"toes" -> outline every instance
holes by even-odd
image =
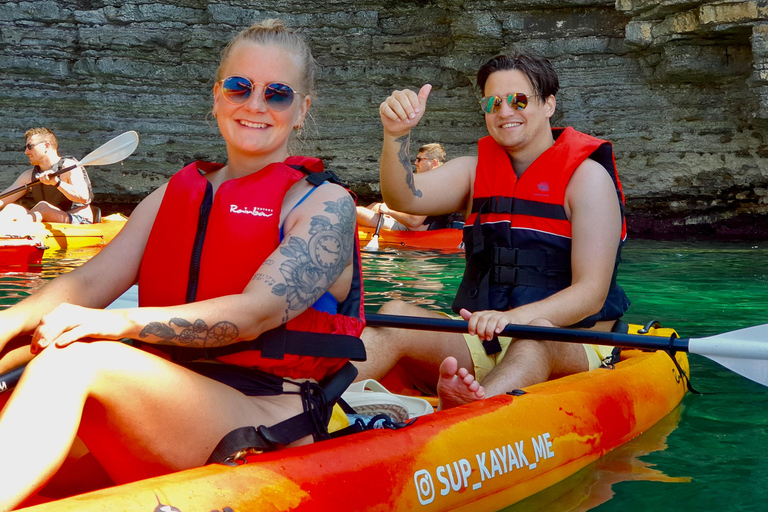
[[[448,357],[441,363],[439,371],[441,377],[446,378],[450,378],[456,375],[458,370],[458,363],[456,359],[452,357]]]

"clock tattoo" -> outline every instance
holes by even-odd
[[[356,215],[354,203],[349,195],[334,201],[325,202],[325,211],[334,215],[339,222],[334,223],[327,215],[317,215],[312,218],[309,232],[311,236],[308,242],[297,236],[290,236],[280,248],[280,253],[287,258],[281,265],[279,270],[286,282],[272,286],[272,293],[286,298],[289,310],[301,310],[309,307],[336,281],[346,267],[354,249],[354,230]]]

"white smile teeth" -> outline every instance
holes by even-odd
[[[243,120],[239,122],[244,126],[252,128],[267,128],[268,125],[264,123],[255,123]]]
[[[519,126],[523,123],[506,123],[502,125],[502,128],[509,128],[517,126]]]

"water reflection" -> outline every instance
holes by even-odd
[[[25,272],[6,272],[0,273],[0,309],[4,309],[20,301],[38,290],[48,281],[59,275],[69,272],[83,263],[99,252],[100,248],[94,247],[70,250],[46,251],[41,265],[30,266]]]
[[[652,464],[642,461],[641,457],[667,448],[667,438],[677,427],[680,421],[683,405],[677,408],[640,436],[620,446],[565,480],[531,497],[503,510],[503,512],[582,512],[587,511],[612,499],[614,495],[614,485],[621,482],[636,481],[649,481],[671,483],[683,483],[692,481],[690,477],[672,477],[654,468]]]
[[[459,285],[461,273],[464,267],[464,261],[461,254],[440,253],[432,251],[393,250],[373,253],[367,252],[362,254],[366,311],[373,312],[388,300],[399,299],[416,304],[431,310],[444,311],[449,309],[453,294]]]

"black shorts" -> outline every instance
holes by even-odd
[[[285,380],[275,375],[256,369],[227,364],[200,362],[181,363],[180,365],[202,375],[234,388],[247,396],[275,396],[284,394],[283,387]]]

